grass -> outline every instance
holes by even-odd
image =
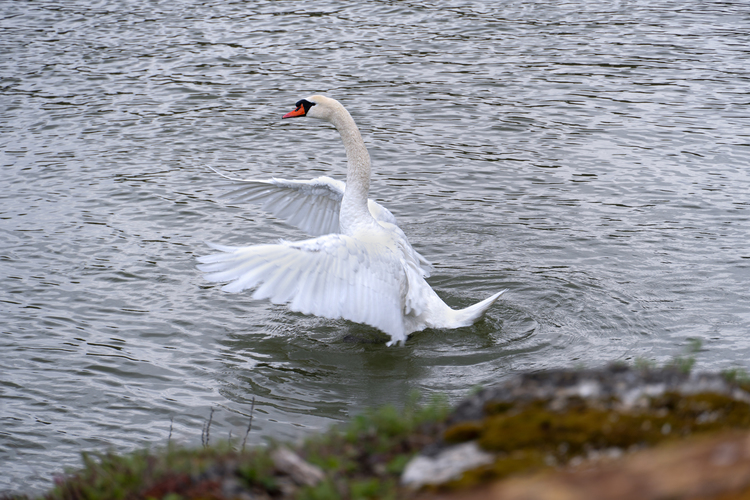
[[[357,416],[346,426],[306,440],[299,450],[300,454],[309,462],[322,468],[329,479],[314,488],[306,488],[299,498],[354,499],[381,498],[396,498],[399,492],[398,481],[407,461],[426,445],[436,440],[439,435],[439,429],[448,413],[447,401],[443,398],[437,398],[425,405],[418,405],[418,398],[414,395],[401,412],[394,407],[389,406]]]
[[[165,449],[141,450],[123,455],[110,453],[96,454],[82,453],[83,467],[55,480],[55,486],[40,498],[47,500],[92,500],[96,499],[131,500],[139,499],[182,500],[193,499],[220,500],[235,498],[240,491],[248,493],[255,498],[280,498],[342,500],[386,499],[399,497],[399,477],[409,459],[440,434],[436,430],[449,411],[446,398],[436,398],[426,404],[420,404],[417,396],[413,396],[401,411],[390,405],[355,417],[346,425],[332,428],[329,432],[312,437],[295,447],[295,453],[324,471],[326,479],[313,487],[297,487],[289,478],[275,470],[270,454],[275,444],[246,450],[240,443],[225,441],[209,444],[211,418],[202,430],[202,447],[194,448],[168,445]],[[30,500],[24,495],[0,495],[1,500]]]

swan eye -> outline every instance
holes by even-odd
[[[309,101],[305,99],[303,99],[298,101],[295,105],[298,110],[300,106],[304,107],[305,113],[306,114],[312,106],[313,106],[317,103]]]
[[[282,116],[282,119],[289,118],[297,117],[306,116],[310,108],[317,103],[309,101],[308,100],[302,99],[296,103],[295,110],[288,113]]]

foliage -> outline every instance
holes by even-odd
[[[721,372],[722,376],[727,380],[727,382],[736,384],[741,386],[746,389],[750,389],[750,375],[747,371],[742,368],[732,368]]]
[[[685,355],[675,357],[668,366],[673,367],[684,373],[689,373],[695,364],[696,360],[696,356],[702,349],[702,340],[698,338],[688,338],[688,344]]]
[[[423,406],[414,394],[401,412],[391,405],[353,417],[349,424],[312,438],[299,445],[297,451],[305,460],[322,468],[327,479],[313,487],[298,487],[287,477],[275,470],[269,448],[261,447],[246,451],[237,451],[233,442],[207,443],[210,423],[203,428],[202,448],[187,448],[171,446],[157,450],[141,450],[125,455],[83,453],[83,468],[56,480],[56,486],[43,496],[44,500],[82,500],[107,499],[120,500],[151,499],[168,500],[191,499],[221,500],[236,497],[236,492],[227,492],[227,485],[259,498],[340,499],[353,500],[397,498],[398,492],[398,478],[408,460],[425,444],[439,434],[435,429],[449,412],[445,398],[436,398]],[[0,496],[2,500],[29,500],[26,496]]]
[[[353,418],[348,424],[322,435],[309,438],[300,448],[300,453],[307,461],[322,468],[330,480],[302,491],[300,498],[312,499],[325,498],[360,499],[376,498],[381,499],[396,498],[399,490],[398,479],[409,459],[427,444],[434,441],[449,409],[445,398],[437,397],[425,405],[420,405],[418,396],[413,394],[401,412],[391,405],[375,410],[370,410]]]

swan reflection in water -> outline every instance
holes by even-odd
[[[275,304],[287,304],[292,311],[335,319],[342,318],[376,327],[390,336],[389,346],[405,342],[407,334],[427,328],[449,329],[468,326],[480,319],[505,290],[465,309],[455,310],[443,302],[425,280],[431,268],[431,264],[412,247],[390,211],[368,198],[371,168],[369,155],[353,118],[339,101],[319,95],[297,101],[295,109],[282,118],[311,117],[328,121],[339,131],[346,150],[348,166],[345,184],[325,176],[306,181],[282,180],[235,180],[243,185],[231,193],[237,200],[258,202],[266,210],[286,220],[314,237],[303,241],[235,247],[211,244],[219,253],[198,258],[209,281],[229,282],[222,290],[235,293],[255,287],[254,299],[268,299]]]

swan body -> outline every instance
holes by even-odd
[[[231,247],[209,244],[221,253],[199,257],[199,267],[209,281],[230,282],[222,289],[232,293],[255,287],[254,299],[267,299],[276,304],[288,304],[291,310],[334,319],[342,318],[376,327],[390,336],[389,345],[405,342],[407,334],[427,328],[456,328],[470,325],[480,319],[505,290],[465,309],[454,310],[442,301],[425,280],[431,268],[429,262],[412,248],[390,211],[368,198],[370,175],[370,158],[353,118],[337,100],[315,95],[299,101],[294,111],[286,114],[283,118],[306,116],[328,121],[339,131],[346,150],[348,166],[346,184],[326,177],[303,181],[277,179],[265,180],[230,180],[242,182],[242,186],[227,194],[238,201],[259,203],[264,209],[286,220],[314,237],[303,241],[256,245],[247,247]]]

